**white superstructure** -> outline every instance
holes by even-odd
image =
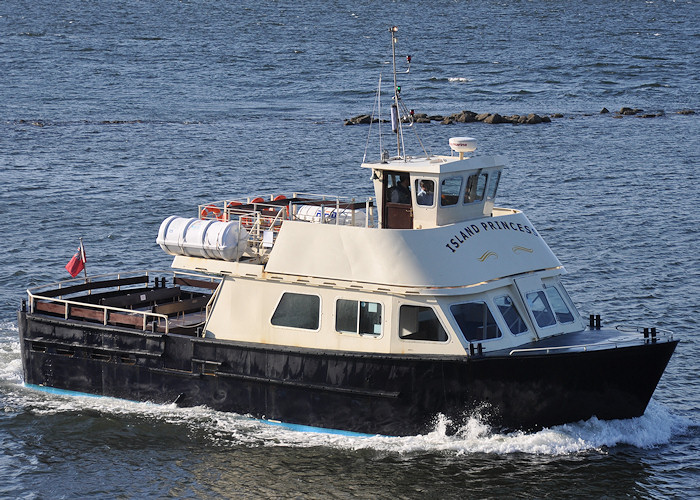
[[[200,219],[218,219],[241,230],[228,229],[237,248],[244,248],[237,235],[250,235],[246,252],[233,260],[204,257],[178,251],[176,245],[160,245],[174,255],[173,268],[212,274],[223,279],[211,301],[202,335],[223,340],[357,352],[468,355],[477,345],[482,352],[513,348],[546,337],[585,328],[558,278],[565,270],[528,218],[521,211],[493,206],[504,163],[502,156],[465,157],[475,149],[474,139],[460,138],[451,144],[461,156],[398,158],[361,165],[371,171],[376,196],[364,200],[315,195],[294,194],[214,202],[199,207]],[[234,255],[220,248],[206,255]]]

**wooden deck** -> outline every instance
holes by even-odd
[[[44,289],[36,292],[30,292],[31,311],[35,314],[47,315],[80,322],[96,323],[153,331],[197,335],[206,320],[206,308],[219,282],[190,276],[173,276],[168,285],[164,277],[153,277],[143,275],[123,278],[90,281],[83,283]]]

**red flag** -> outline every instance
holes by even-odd
[[[73,256],[65,267],[68,272],[72,277],[75,277],[85,268],[86,256],[81,240],[81,242],[77,252]]]

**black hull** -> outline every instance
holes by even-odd
[[[372,434],[411,435],[430,431],[436,415],[443,414],[457,425],[475,411],[496,428],[531,430],[596,417],[603,419],[631,418],[642,415],[678,341],[651,342],[611,349],[516,356],[446,357],[384,355],[285,348],[214,340],[180,335],[152,333],[65,320],[19,312],[19,325],[25,383],[133,400],[193,406],[202,405],[221,411],[228,411],[289,423]]]

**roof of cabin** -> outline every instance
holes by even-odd
[[[405,159],[393,159],[385,163],[379,162],[367,162],[362,164],[362,168],[368,168],[420,174],[435,174],[448,173],[481,169],[485,168],[503,166],[505,163],[505,157],[497,155],[495,156],[485,156],[471,157],[460,160],[458,156],[433,156],[429,158],[423,157],[408,157]]]

